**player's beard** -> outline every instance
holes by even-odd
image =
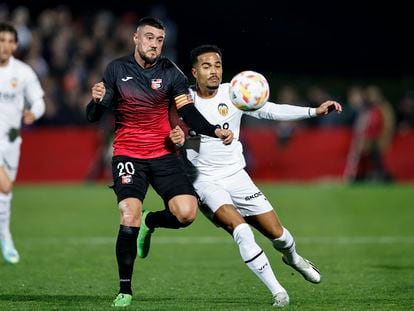
[[[219,85],[208,85],[206,86],[208,90],[212,90],[213,91],[218,89],[219,87]]]
[[[208,90],[212,90],[213,91],[218,89],[220,84],[221,83],[211,82],[207,81],[206,87]]]
[[[152,65],[158,60],[159,56],[159,55],[152,58],[148,57],[144,52],[139,51],[139,54],[143,61],[147,64]]]

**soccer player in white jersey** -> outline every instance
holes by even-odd
[[[293,120],[325,115],[334,110],[341,112],[342,108],[340,104],[334,101],[326,101],[317,108],[301,107],[290,105],[281,105],[268,102],[261,109],[251,112],[244,112],[236,108],[231,102],[229,96],[229,83],[222,83],[222,54],[218,47],[211,45],[204,45],[196,48],[191,52],[192,74],[197,81],[192,93],[196,107],[211,124],[233,131],[234,139],[231,145],[223,145],[219,139],[208,137],[204,135],[199,135],[199,144],[194,145],[192,139],[187,140],[186,153],[188,158],[198,171],[194,185],[201,202],[201,209],[211,220],[232,235],[239,248],[242,259],[267,287],[273,295],[274,301],[273,306],[282,307],[289,304],[289,297],[286,291],[275,277],[267,257],[255,240],[250,224],[271,241],[274,248],[282,254],[283,262],[295,269],[308,281],[314,283],[318,283],[322,280],[319,270],[309,261],[298,254],[296,250],[294,238],[282,224],[270,203],[253,182],[244,169],[246,163],[243,155],[242,146],[239,139],[241,117],[245,114],[258,118],[276,120]],[[177,138],[174,142],[181,143]],[[184,141],[184,132],[182,136]]]
[[[13,57],[13,54],[17,48],[18,39],[16,30],[13,26],[6,23],[0,23],[0,245],[5,262],[14,264],[19,261],[19,254],[14,245],[10,231],[10,213],[13,184],[16,178],[20,154],[20,146],[22,140],[19,133],[22,121],[28,125],[33,123],[37,119],[43,115],[45,108],[43,97],[44,93],[37,77],[33,70],[28,65]]]

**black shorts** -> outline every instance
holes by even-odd
[[[143,202],[149,185],[160,195],[166,206],[169,200],[177,195],[187,194],[196,196],[193,186],[184,169],[183,162],[178,158],[176,154],[169,154],[158,158],[150,159],[138,159],[125,156],[115,156],[112,160],[112,174],[114,183],[112,187],[117,196],[118,203],[127,198],[137,198]]]

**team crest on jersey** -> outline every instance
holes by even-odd
[[[121,183],[124,184],[132,184],[133,182],[132,176],[130,175],[122,175],[121,178]]]
[[[162,79],[151,79],[151,88],[155,90],[160,89],[162,86]]]
[[[229,110],[228,106],[224,103],[219,103],[221,104],[218,104],[217,108],[220,115],[224,117],[228,115]]]
[[[18,84],[18,80],[15,78],[13,78],[10,82],[10,87],[14,89],[16,88]]]

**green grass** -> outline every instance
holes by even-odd
[[[277,185],[265,184],[260,188],[273,203],[282,221],[295,237],[299,253],[317,263],[323,273],[323,282],[317,286],[309,283],[280,261],[280,254],[273,250],[269,242],[256,233],[257,240],[267,254],[279,280],[290,294],[291,303],[287,310],[414,310],[414,187],[410,185],[367,185],[349,186],[337,184],[305,184]],[[111,310],[110,304],[118,289],[117,270],[114,249],[119,220],[114,193],[104,185],[53,186],[39,185],[16,185],[12,213],[12,230],[22,261],[13,267],[0,262],[0,310]],[[210,224],[200,213],[194,224],[184,230],[156,230],[149,258],[136,260],[134,276],[134,306],[129,309],[150,310],[272,310],[272,299],[266,288],[242,262],[236,246],[230,236]],[[161,200],[151,191],[145,202],[146,207],[153,210],[161,208]]]

